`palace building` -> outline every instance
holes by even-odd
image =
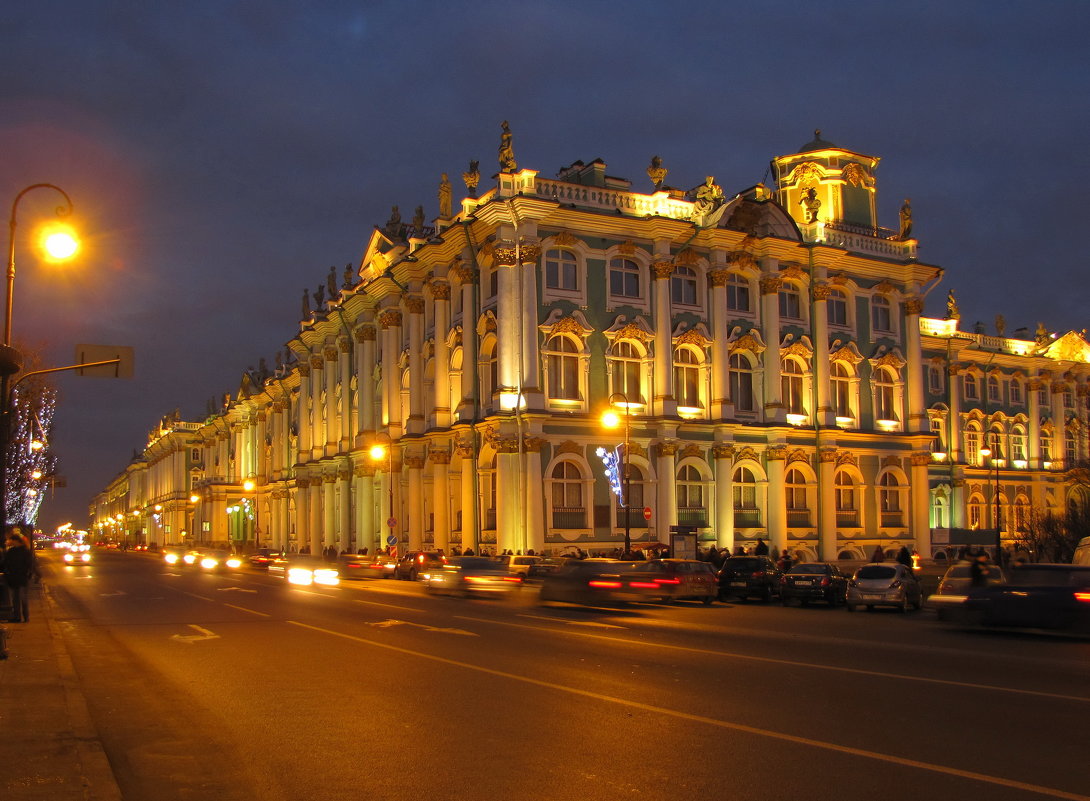
[[[923,317],[925,298],[941,284],[942,268],[919,261],[908,200],[896,230],[877,225],[877,159],[816,139],[771,163],[775,187],[757,185],[727,196],[710,175],[692,191],[669,187],[661,160],[653,159],[643,191],[608,173],[604,161],[576,162],[551,179],[517,165],[506,125],[495,183],[479,193],[476,163],[462,176],[467,194],[456,207],[445,175],[439,191],[440,216],[426,225],[422,208],[405,224],[397,211],[371,236],[361,261],[303,298],[302,318],[275,368],[245,372],[238,390],[196,422],[169,414],[150,434],[146,449],[94,499],[89,512],[98,534],[168,544],[194,543],[301,550],[378,548],[558,552],[571,545],[590,551],[667,541],[674,526],[696,531],[701,544],[734,549],[763,539],[808,559],[860,558],[906,545],[924,555],[965,544],[994,544],[996,523],[1008,543],[1034,510],[1062,510],[1072,492],[1064,470],[1086,457],[1090,347],[1080,333],[998,333],[963,332],[952,292],[943,317]],[[619,457],[619,476],[608,478],[599,451]],[[601,414],[612,407],[620,425],[607,429]]]

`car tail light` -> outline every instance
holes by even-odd
[[[752,579],[753,578],[760,578],[764,576],[766,572],[762,571],[756,571],[751,574]]]
[[[419,554],[417,558],[417,561],[422,564],[425,560],[425,558],[423,554]]]
[[[634,581],[629,584],[630,588],[651,589],[655,589],[659,587],[659,584],[654,581],[642,582],[644,581]]]
[[[1083,602],[1090,602],[1090,591],[1076,591],[1074,594],[1075,600]]]
[[[900,580],[895,580],[889,584],[890,589],[897,589],[903,587],[903,582]]]
[[[617,589],[622,587],[622,583],[619,581],[593,580],[593,579],[588,582],[588,586],[596,588]]]
[[[661,585],[665,584],[674,585],[679,585],[681,580],[674,578],[658,578],[654,580],[655,584]]]
[[[506,582],[517,583],[522,583],[522,577],[518,576],[507,576],[502,579]]]
[[[822,580],[821,578],[820,586],[825,587],[829,586],[830,582],[830,578],[827,576],[823,576]]]

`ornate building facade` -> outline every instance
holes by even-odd
[[[876,225],[877,160],[820,139],[771,162],[776,188],[757,185],[728,198],[711,177],[691,192],[668,187],[660,159],[652,161],[648,193],[607,174],[604,162],[574,163],[551,179],[517,165],[506,127],[495,185],[479,194],[476,163],[463,175],[467,194],[455,209],[444,175],[437,220],[402,223],[397,210],[371,237],[360,262],[304,298],[302,320],[274,370],[247,371],[237,392],[196,423],[166,417],[150,436],[147,448],[91,505],[92,526],[103,534],[166,543],[210,542],[294,549],[425,548],[528,551],[605,550],[620,546],[627,531],[634,544],[668,540],[671,527],[692,527],[705,545],[748,546],[761,538],[810,558],[858,558],[907,545],[925,555],[994,527],[997,514],[1007,539],[1035,507],[1061,509],[1069,496],[1063,467],[1087,456],[1086,417],[1090,348],[1080,334],[998,337],[961,331],[952,294],[944,319],[923,317],[924,298],[941,282],[942,269],[919,261],[908,200],[897,231]],[[627,441],[623,503],[612,493],[597,452]],[[619,410],[624,430],[604,428],[600,414],[609,406]]]

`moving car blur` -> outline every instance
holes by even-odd
[[[910,606],[919,609],[922,605],[922,589],[919,581],[910,568],[898,563],[873,563],[859,567],[848,584],[846,601],[848,612],[854,612],[857,606],[864,605],[870,612],[877,606],[892,606],[903,612],[907,612]]]
[[[446,560],[442,553],[435,551],[410,551],[397,562],[395,573],[396,578],[414,581],[421,575],[431,570],[442,566]]]
[[[373,556],[361,554],[340,554],[337,560],[337,569],[340,577],[346,579],[376,579],[392,577],[396,568],[396,560],[385,555]]]
[[[201,569],[208,572],[225,571],[237,571],[244,565],[243,558],[226,550],[214,549],[203,549],[200,553],[197,563]]]
[[[646,570],[646,562],[627,562],[609,559],[596,559],[576,560],[572,559],[554,572],[544,576],[539,597],[541,603],[562,602],[596,606],[609,606],[635,601],[655,601],[663,596],[662,586],[654,580],[662,575]]]
[[[81,544],[73,544],[64,552],[63,559],[66,565],[77,566],[86,565],[90,564],[92,559],[90,545],[85,543]]]
[[[292,554],[275,558],[270,564],[268,568],[270,575],[283,575],[289,583],[301,586],[308,586],[314,584],[326,586],[337,586],[339,582],[337,567],[317,556]]]
[[[451,557],[442,565],[421,575],[427,592],[455,594],[466,596],[473,595],[493,595],[506,594],[521,588],[523,583],[523,577],[510,573],[508,566],[497,560],[486,557]]]
[[[1040,563],[1012,566],[1007,583],[969,589],[965,603],[951,611],[950,618],[974,625],[1054,630],[1086,635],[1090,634],[1090,566]]]
[[[961,561],[949,567],[939,582],[937,590],[924,601],[924,608],[934,610],[940,620],[948,618],[952,610],[963,604],[967,597],[971,586],[971,571],[972,563],[968,561]],[[1004,583],[1006,579],[1001,567],[989,563],[986,587]]]
[[[640,569],[653,575],[653,580],[661,589],[660,601],[667,603],[680,599],[701,600],[705,605],[709,605],[718,597],[719,591],[718,577],[712,565],[702,561],[679,559],[661,559],[641,563]]]

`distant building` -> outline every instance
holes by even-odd
[[[994,543],[996,490],[1004,538],[1026,523],[1031,507],[1061,510],[1069,498],[1064,468],[1087,456],[1087,384],[1090,347],[1079,333],[1026,339],[961,332],[952,295],[946,319],[922,317],[925,295],[939,285],[941,269],[919,261],[907,200],[898,231],[876,225],[876,158],[838,147],[818,137],[797,152],[771,160],[776,184],[725,195],[712,177],[693,189],[633,190],[630,180],[609,176],[604,162],[575,163],[550,179],[529,168],[497,174],[495,186],[477,195],[476,179],[452,217],[403,225],[397,212],[372,234],[361,262],[338,287],[333,275],[287,344],[291,356],[273,371],[247,371],[237,392],[199,422],[165,418],[149,438],[148,447],[91,505],[93,524],[102,536],[299,549],[424,548],[558,552],[572,545],[594,553],[620,547],[627,527],[634,545],[667,540],[672,526],[694,526],[703,545],[751,547],[759,537],[811,559],[860,558],[906,545],[928,557],[934,548]],[[629,494],[623,506],[611,491],[597,450],[622,444],[628,422]],[[611,405],[621,414],[622,429],[604,429],[600,414]]]

